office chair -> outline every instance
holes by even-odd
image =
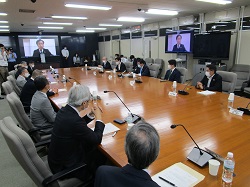
[[[223,92],[232,93],[235,91],[235,88],[237,80],[237,74],[232,72],[222,71],[217,71],[217,72],[222,78],[222,90]]]
[[[10,74],[7,78],[7,80],[11,82],[14,90],[19,97],[21,93],[21,91],[19,87],[18,87],[16,83],[16,79],[11,75]]]
[[[237,74],[237,80],[235,88],[235,91],[241,91],[241,89],[243,85],[243,83],[249,80],[250,78],[250,65],[238,64],[234,64],[230,71],[231,72],[233,72]]]
[[[181,75],[181,83],[184,84],[186,82],[188,70],[186,68],[180,67],[176,67],[176,69],[180,71]]]
[[[3,89],[5,93],[5,94],[9,94],[14,91],[14,89],[12,83],[9,81],[5,81],[7,82],[3,82],[2,85]]]
[[[158,64],[152,64],[148,66],[150,71],[150,76],[153,77],[158,78],[160,69],[160,65]]]

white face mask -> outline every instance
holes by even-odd
[[[205,74],[209,79],[210,76],[210,72],[207,72],[206,70]]]
[[[141,67],[138,63],[138,68],[142,68]]]
[[[104,61],[103,59],[103,63],[106,63],[105,59]]]
[[[116,65],[119,65],[119,62],[116,62]]]
[[[171,69],[173,67],[170,65],[168,65],[168,69]]]
[[[27,69],[29,67],[27,66],[23,66]]]
[[[32,68],[34,68],[34,65],[31,65]]]
[[[25,73],[25,76],[26,78],[30,76],[30,74],[29,73]]]

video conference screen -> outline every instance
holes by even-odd
[[[183,31],[167,32],[166,35],[165,52],[166,53],[192,53],[193,39],[193,31],[189,30],[187,31]]]
[[[20,50],[21,57],[40,57],[40,54],[43,53],[45,54],[45,57],[54,56],[56,56],[60,55],[60,51],[59,47],[58,36],[51,35],[45,36],[47,35],[39,36],[41,35],[36,36],[30,35],[19,35],[18,38],[19,42]]]

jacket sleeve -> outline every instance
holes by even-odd
[[[45,99],[42,103],[41,107],[41,111],[42,113],[48,121],[48,122],[53,123],[55,121],[56,113],[53,108],[49,100],[50,99]]]

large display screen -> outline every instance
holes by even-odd
[[[231,32],[212,32],[214,33],[199,34],[194,36],[194,47],[193,56],[194,58],[205,59],[225,59],[225,60],[229,58],[230,45],[231,37]]]
[[[46,56],[45,57],[53,56],[57,56],[60,55],[59,44],[58,40],[58,36],[51,35],[51,36],[42,35],[37,36],[29,35],[19,35],[18,38],[19,42],[20,50],[21,57],[40,57],[41,52],[42,53]]]
[[[192,53],[193,41],[193,32],[192,30],[188,30],[186,31],[180,31],[170,32],[166,32],[165,53]]]

